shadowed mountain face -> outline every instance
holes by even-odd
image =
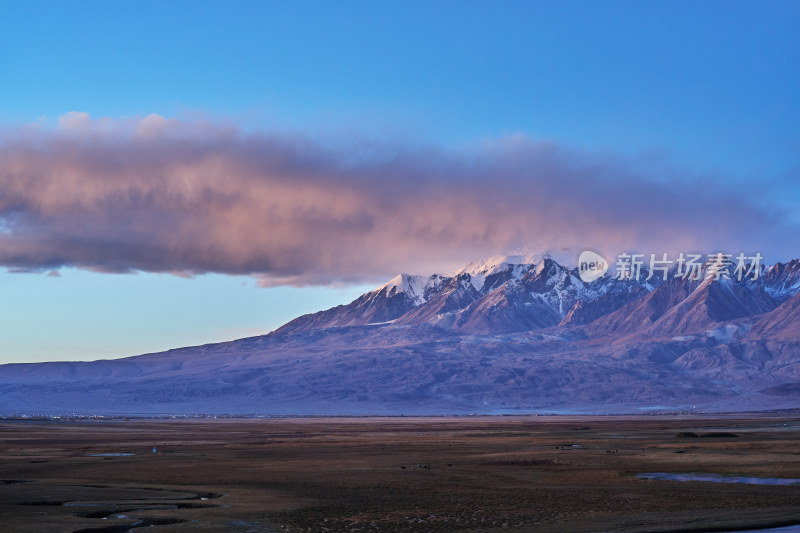
[[[295,319],[269,335],[110,361],[2,365],[0,369],[0,412],[341,414],[505,412],[639,412],[643,409],[746,410],[797,407],[800,398],[800,260],[764,268],[757,280],[659,278],[644,271],[639,280],[606,276],[586,284],[576,272],[548,258],[516,256],[473,263],[456,273],[428,276],[401,275],[348,304]]]
[[[797,294],[786,301],[772,311],[761,316],[747,336],[751,339],[775,340],[782,339],[800,341],[800,294]]]

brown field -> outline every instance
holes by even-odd
[[[49,532],[126,531],[133,525],[152,526],[133,531],[172,532],[197,531],[501,531],[724,531],[800,523],[800,487],[645,480],[633,476],[645,472],[701,472],[769,477],[800,478],[800,416],[785,414],[753,417],[515,417],[204,420],[0,421],[0,530]],[[699,438],[675,437],[686,430],[699,434]],[[732,432],[739,436],[708,437],[715,432]],[[91,456],[115,453],[133,453],[129,456]]]

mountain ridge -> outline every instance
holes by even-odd
[[[588,284],[580,280],[577,269],[565,267],[549,257],[531,257],[528,264],[494,259],[470,264],[457,272],[427,276],[402,275],[344,305],[297,318],[266,335],[121,359],[90,362],[0,365],[0,413],[45,412],[128,413],[371,414],[426,414],[535,412],[639,412],[650,410],[757,410],[798,406],[800,395],[800,260],[763,267],[757,280],[661,279],[644,271],[643,279],[617,279],[609,274]]]

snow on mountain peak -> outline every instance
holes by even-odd
[[[784,300],[796,294],[800,293],[800,260],[795,259],[785,263],[777,263],[763,269],[763,279],[765,286],[765,290],[772,296],[780,300]]]
[[[474,261],[455,273],[455,275],[466,273],[473,275],[482,275],[486,276],[506,270],[511,265],[533,265],[539,263],[542,259],[541,255],[532,254],[521,254],[497,255],[484,260]]]
[[[391,280],[380,287],[375,292],[379,292],[385,289],[387,294],[400,293],[404,293],[413,301],[415,306],[420,305],[426,302],[425,292],[426,288],[433,286],[441,278],[438,275],[428,276],[404,274],[399,274]]]
[[[512,274],[514,278],[518,278],[524,269],[517,268],[521,266],[527,267],[543,261],[542,257],[536,254],[530,253],[525,254],[519,254],[497,255],[484,260],[473,261],[463,268],[451,274],[452,276],[456,276],[464,274],[469,274],[473,287],[480,292],[482,288],[485,280],[488,276],[511,269],[515,270]]]

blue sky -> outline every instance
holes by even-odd
[[[710,166],[723,165],[746,169],[783,168],[795,165],[798,68],[798,2],[775,2],[764,5],[748,2],[620,2],[508,2],[499,6],[478,2],[237,2],[232,5],[212,2],[4,2],[2,9],[2,119],[7,122],[27,122],[76,110],[96,116],[176,115],[202,113],[220,116],[256,129],[278,126],[331,130],[355,128],[394,129],[446,143],[458,143],[520,131],[581,146],[627,152],[642,150],[666,151],[677,158]]]
[[[58,117],[77,110],[97,121],[107,117],[116,124],[156,114],[186,125],[212,124],[216,131],[230,125],[242,135],[274,135],[325,148],[358,145],[362,151],[377,143],[380,157],[436,152],[460,153],[508,138],[555,145],[564,159],[588,157],[582,167],[604,166],[645,181],[708,181],[709,186],[735,188],[732,201],[749,201],[786,210],[784,226],[800,201],[800,129],[800,31],[800,2],[504,2],[168,2],[0,2],[0,119],[6,143],[16,142],[31,124],[47,132],[58,128]],[[315,275],[312,287],[257,287],[259,272],[236,265],[198,265],[194,279],[171,275],[163,265],[135,274],[106,274],[79,258],[57,265],[61,277],[45,276],[51,267],[1,275],[0,362],[114,357],[265,332],[300,314],[351,300],[393,270],[390,259],[352,277]],[[799,256],[792,239],[771,251],[775,260]],[[476,256],[513,238],[476,245]],[[429,165],[438,169],[453,159],[449,154]],[[439,266],[434,258],[417,266],[423,271]],[[470,250],[462,247],[452,257],[468,257]],[[131,270],[151,268],[133,261]],[[415,268],[410,260],[397,267]]]

